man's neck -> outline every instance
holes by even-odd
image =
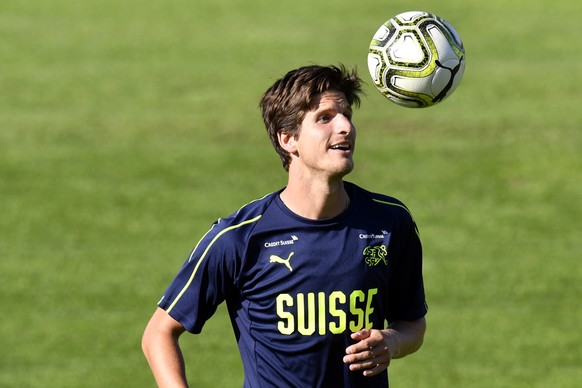
[[[339,179],[331,182],[292,180],[290,179],[287,186],[280,194],[281,199],[288,208],[295,213],[305,218],[317,220],[333,218],[346,210],[349,204],[349,197],[344,187],[343,179]]]

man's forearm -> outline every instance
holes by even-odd
[[[167,314],[160,309],[154,315],[147,326],[142,339],[142,349],[154,376],[158,387],[187,387],[184,359],[179,345],[178,338],[183,331],[178,328],[172,328],[169,330],[165,323],[167,323]]]
[[[387,329],[383,330],[384,335],[389,348],[390,354],[392,359],[397,358],[401,358],[418,350],[421,346],[423,342],[426,329],[426,322],[424,318],[414,321],[398,321],[391,323]]]

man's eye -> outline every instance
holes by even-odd
[[[318,119],[319,122],[329,122],[331,118],[329,115],[321,115],[323,116],[319,116]]]

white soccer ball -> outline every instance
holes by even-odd
[[[460,37],[453,27],[445,20],[433,14],[419,11],[412,11],[399,14],[385,22],[374,35],[369,47],[368,66],[370,74],[376,87],[385,97],[399,105],[416,108],[432,106],[450,96],[461,81],[465,67],[465,51]]]

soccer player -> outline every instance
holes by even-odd
[[[227,218],[217,220],[198,243],[165,293],[147,326],[142,339],[143,350],[159,386],[186,387],[185,366],[178,340],[183,332],[199,333],[221,302],[226,301],[243,364],[245,387],[388,387],[387,369],[392,359],[404,357],[420,348],[424,337],[426,308],[422,272],[422,251],[417,228],[409,210],[395,198],[370,192],[342,179],[353,170],[356,132],[352,119],[352,109],[360,105],[361,81],[355,71],[333,66],[327,67],[312,65],[291,71],[265,91],[260,104],[267,131],[288,175],[288,186],[246,205]]]

